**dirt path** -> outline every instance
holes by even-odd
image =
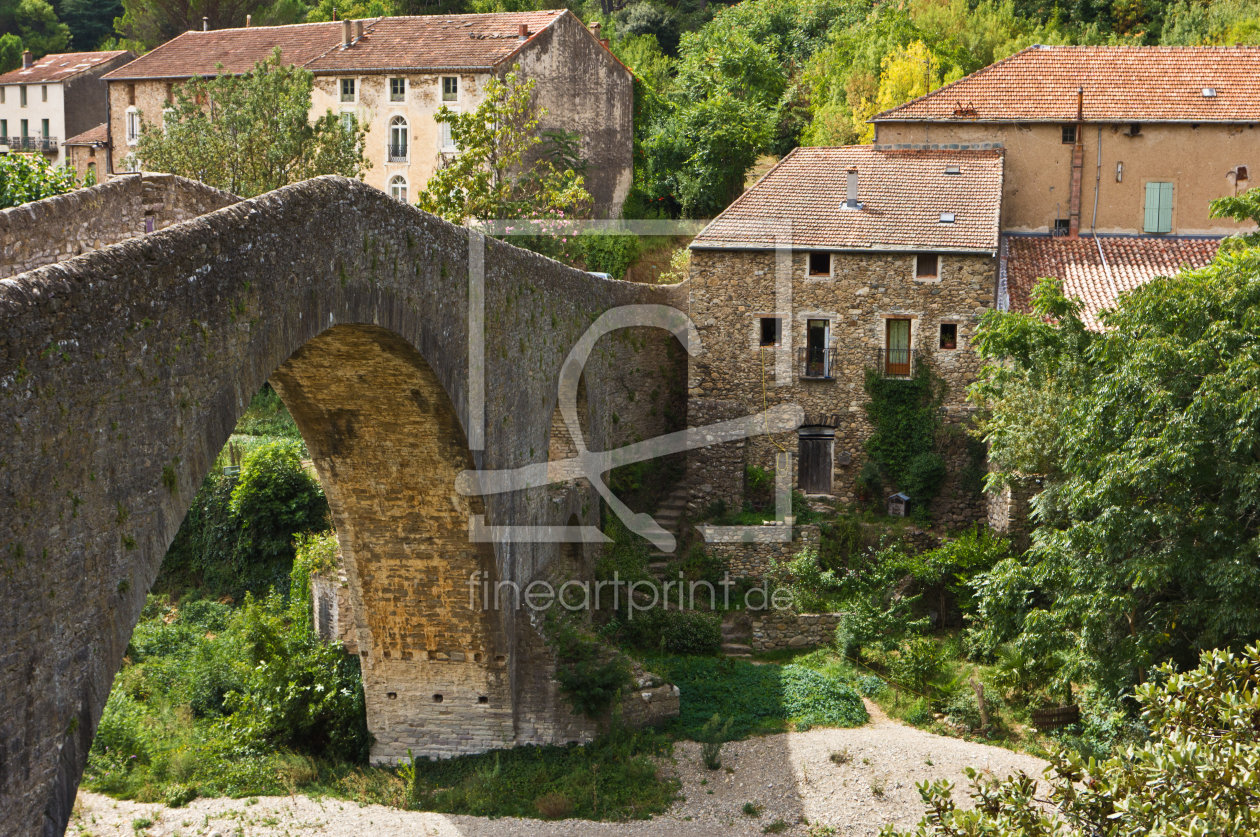
[[[963,768],[969,765],[1001,777],[1022,770],[1039,779],[1044,761],[991,746],[942,737],[892,722],[868,701],[873,723],[858,729],[822,729],[768,736],[725,745],[722,770],[708,771],[701,765],[699,746],[686,741],[675,746],[675,763],[665,766],[682,779],[684,799],[663,816],[645,822],[607,823],[482,818],[411,812],[330,799],[262,797],[253,805],[244,800],[198,799],[185,809],[118,801],[81,791],[68,835],[100,837],[175,837],[237,837],[295,837],[309,835],[388,837],[534,837],[563,834],[578,837],[699,837],[712,834],[760,836],[775,819],[789,823],[783,834],[804,836],[811,830],[802,820],[834,826],[836,835],[875,835],[886,822],[908,827],[919,820],[923,809],[915,784],[927,779],[948,778],[964,793],[968,785]],[[741,813],[746,802],[763,807],[758,818]],[[132,829],[138,817],[154,820],[149,829]],[[848,761],[837,765],[829,756],[847,751]]]

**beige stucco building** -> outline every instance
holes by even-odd
[[[101,77],[112,69],[122,66],[135,57],[130,51],[116,51],[51,54],[36,60],[28,50],[23,56],[23,66],[0,76],[0,145],[15,153],[23,152],[43,154],[51,163],[62,164],[67,160],[61,141],[80,134],[106,122],[106,85]]]
[[[797,148],[707,227],[691,244],[690,314],[699,331],[704,353],[690,365],[688,419],[693,427],[753,414],[777,405],[800,405],[806,420],[800,430],[711,447],[691,454],[697,506],[719,498],[738,507],[744,498],[745,466],[773,467],[779,450],[797,454],[795,485],[804,491],[854,500],[854,481],[864,461],[863,444],[872,430],[865,411],[864,379],[868,368],[885,377],[910,378],[924,364],[946,381],[944,407],[949,424],[968,420],[965,390],[980,366],[970,343],[980,316],[995,305],[1003,160],[1002,151],[887,151],[866,147]],[[981,497],[958,486],[967,455],[966,438],[958,434],[957,444],[943,446],[951,477],[930,508],[946,524],[983,517]]]
[[[1033,46],[967,77],[874,118],[876,147],[887,148],[1002,146],[1007,167],[1001,220],[1004,231],[1156,235],[1227,235],[1240,229],[1234,221],[1209,217],[1209,201],[1260,184],[1260,139],[1260,47],[1081,47]]]
[[[615,58],[605,44],[570,12],[562,11],[449,16],[401,17],[186,33],[109,75],[111,155],[115,172],[143,165],[134,155],[142,120],[157,119],[173,97],[174,87],[194,75],[213,76],[219,63],[229,72],[245,73],[279,46],[284,60],[313,72],[312,117],[328,112],[351,116],[367,128],[366,157],[371,164],[364,181],[410,202],[444,160],[457,153],[447,128],[433,119],[441,106],[466,113],[482,102],[486,82],[516,67],[535,84],[535,104],[546,111],[538,130],[577,132],[588,167],[586,186],[601,217],[616,216],[632,182],[633,81],[629,70]]]

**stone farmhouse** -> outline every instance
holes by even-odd
[[[951,423],[966,420],[965,390],[980,366],[969,342],[980,316],[996,304],[1004,157],[1001,149],[892,149],[857,146],[796,149],[709,225],[691,244],[690,314],[699,329],[704,353],[690,368],[688,418],[693,427],[755,413],[775,404],[800,404],[806,415],[800,431],[708,448],[692,459],[695,506],[719,499],[740,506],[746,465],[773,468],[779,451],[797,453],[796,483],[803,491],[852,500],[871,428],[864,409],[864,376],[868,367],[887,377],[909,378],[925,363],[948,383],[944,407]],[[947,486],[932,509],[944,520],[975,520],[984,514],[981,500]],[[946,454],[955,482],[965,454],[965,442]]]
[[[315,77],[311,114],[319,116],[330,110],[367,127],[366,156],[371,164],[364,181],[404,201],[411,201],[446,158],[458,153],[447,127],[433,119],[440,106],[467,112],[480,104],[486,82],[519,66],[523,75],[535,81],[535,103],[546,110],[539,131],[572,131],[582,136],[582,151],[589,164],[586,187],[594,199],[597,217],[616,217],[632,182],[633,79],[630,72],[594,33],[567,10],[522,13],[419,16],[187,32],[108,75],[112,172],[127,171],[143,164],[134,157],[142,120],[160,120],[178,85],[195,75],[212,78],[220,65],[229,73],[246,73],[279,48],[284,61],[311,71]]]
[[[115,51],[50,54],[36,61],[29,50],[23,54],[23,66],[0,76],[0,146],[7,146],[8,151],[44,154],[53,164],[64,163],[67,155],[58,140],[81,134],[106,122],[106,84],[102,79],[103,75],[135,59],[134,52]]]

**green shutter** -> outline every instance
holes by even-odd
[[[1146,188],[1144,226],[1144,231],[1148,233],[1170,233],[1172,228],[1173,183],[1163,182],[1148,182]]]
[[[1163,233],[1170,233],[1172,229],[1172,213],[1173,183],[1160,183],[1160,190],[1159,215],[1159,227],[1158,232]]]

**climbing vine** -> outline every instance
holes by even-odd
[[[874,493],[875,483],[882,485],[891,484],[923,503],[935,496],[940,490],[946,475],[945,459],[936,451],[936,439],[941,426],[940,410],[947,385],[926,363],[919,362],[911,379],[886,378],[874,369],[867,369],[864,385],[869,401],[863,406],[874,430],[864,445],[870,460],[861,477],[868,494]]]

